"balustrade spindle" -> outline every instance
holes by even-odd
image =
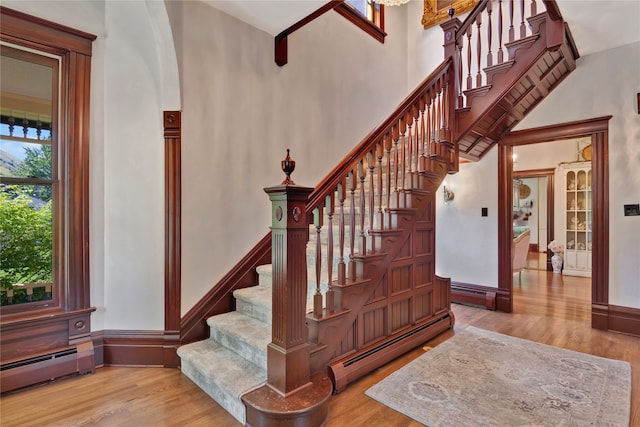
[[[482,46],[481,39],[482,41],[481,32],[481,21],[482,13],[478,13],[476,21],[477,29],[477,66],[476,83],[476,87],[482,87],[481,61]]]
[[[502,4],[503,0],[498,0],[498,35],[499,47],[497,61],[499,65],[504,62],[504,56],[502,47],[503,37],[503,17]]]
[[[335,310],[335,302],[334,293],[332,285],[333,279],[333,218],[335,207],[335,200],[334,202],[335,193],[332,193],[325,198],[325,205],[328,221],[327,253],[327,266],[328,288],[325,296],[326,302],[326,312],[332,314]]]
[[[375,201],[374,170],[375,166],[374,155],[372,151],[367,154],[367,164],[369,171],[369,230],[373,230],[374,228]],[[372,240],[371,249],[371,253],[376,253],[375,243],[375,239],[370,239]]]
[[[425,99],[422,99],[421,111],[420,114],[420,154],[419,161],[423,157],[428,155],[426,144],[426,135],[425,122],[426,106],[427,104]],[[420,163],[418,167],[422,170]]]
[[[533,16],[537,15],[537,5],[536,0],[532,0],[531,3],[531,16]]]
[[[509,42],[513,42],[515,38],[514,21],[514,0],[509,0],[509,14],[510,18],[509,37]]]
[[[316,252],[315,256],[316,288],[313,300],[314,310],[313,308],[314,317],[318,318],[322,317],[323,299],[320,289],[321,269],[322,264],[321,233],[323,219],[322,208],[317,208],[313,210],[314,221],[314,225],[316,229]]]
[[[441,135],[441,140],[449,140],[451,135],[449,135],[449,106],[448,85],[447,80],[443,78],[442,91],[443,109],[442,107],[443,115],[443,122],[442,127],[443,135]]]
[[[349,189],[351,197],[350,216],[350,245],[349,272],[349,277],[351,280],[355,280],[355,263],[354,259],[355,251],[355,234],[356,230],[355,217],[356,202],[355,200],[356,180],[356,176],[354,170],[349,173]]]
[[[384,222],[383,201],[383,167],[382,162],[384,154],[384,147],[382,142],[378,142],[376,145],[376,154],[378,166],[378,227],[383,230],[384,226]]]
[[[465,104],[463,94],[463,72],[462,51],[463,47],[461,42],[458,46],[457,61],[457,66],[458,74],[457,78],[458,96],[458,108],[464,108]]]
[[[438,142],[439,141],[441,140],[440,130],[442,129],[442,122],[443,124],[442,116],[443,112],[442,103],[441,92],[439,88],[438,89],[436,96],[436,103],[437,121],[435,124],[435,128],[434,130],[437,134],[436,138]]]
[[[392,156],[391,158],[392,140],[391,135],[387,133],[384,137],[384,141],[387,161],[386,164],[386,206],[388,210],[391,206],[391,162]],[[390,224],[386,227],[389,228]]]
[[[404,207],[404,200],[402,200],[404,196],[404,191],[406,188],[406,121],[404,115],[400,120],[400,156],[399,163],[398,167],[401,175],[400,180],[400,188],[402,204],[398,203],[396,207]]]
[[[346,265],[344,261],[345,230],[344,204],[346,197],[346,181],[344,178],[338,185],[339,217],[339,252],[338,275],[338,282],[343,286],[346,282]]]
[[[467,80],[467,90],[473,89],[472,88],[471,65],[472,61],[471,43],[472,31],[472,27],[470,24],[467,30],[467,67],[468,71]]]
[[[492,1],[487,2],[487,9],[486,9],[488,17],[487,30],[488,42],[487,65],[489,67],[493,65],[492,48]]]
[[[394,203],[393,207],[399,207],[399,157],[398,144],[399,138],[398,125],[396,124],[393,129],[394,158],[394,197],[393,201]]]
[[[432,105],[431,98],[427,99],[426,114],[426,136],[425,134],[427,156],[431,156],[433,153],[431,143],[432,134],[431,131],[431,125]]]
[[[413,169],[413,132],[412,128],[413,124],[413,120],[411,115],[407,115],[407,146],[406,150],[407,150],[406,166],[405,168],[407,173],[410,174]]]
[[[434,156],[436,153],[435,148],[436,150],[437,132],[437,128],[438,124],[437,117],[438,112],[437,109],[438,108],[437,101],[437,96],[433,90],[429,92],[430,94],[432,102],[431,121],[431,141],[432,147],[431,152]]]
[[[526,37],[525,13],[525,2],[524,0],[520,0],[521,19],[520,30],[520,38],[522,38]]]
[[[413,119],[413,127],[415,130],[414,134],[413,147],[413,162],[411,165],[411,170],[416,173],[420,167],[420,118],[421,116],[420,109],[416,107],[417,114]]]
[[[367,252],[366,247],[365,218],[366,217],[365,204],[365,187],[366,169],[364,166],[362,159],[357,166],[358,175],[359,179],[360,197],[360,241],[359,248],[360,254],[364,256]]]
[[[9,136],[13,136],[15,124],[15,118],[12,116],[10,116],[8,120],[9,134]]]

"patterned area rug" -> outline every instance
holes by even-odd
[[[629,427],[631,391],[631,366],[626,362],[598,357],[508,336],[472,327],[468,327],[387,377],[367,390],[365,395],[428,426],[500,426],[614,426]]]

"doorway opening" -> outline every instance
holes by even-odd
[[[609,287],[608,283],[609,273],[609,228],[608,217],[609,203],[607,190],[609,186],[608,177],[608,122],[611,116],[513,132],[506,136],[499,144],[498,159],[498,238],[499,242],[498,265],[498,289],[496,305],[500,311],[513,312],[513,287],[511,261],[511,245],[513,233],[512,219],[513,211],[513,147],[587,137],[590,139],[592,150],[592,205],[593,249],[591,253],[592,268],[591,325],[597,329],[607,330],[607,311]]]

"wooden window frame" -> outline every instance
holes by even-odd
[[[7,324],[42,317],[66,315],[70,312],[90,310],[89,251],[89,129],[90,75],[92,43],[96,36],[0,6],[0,39],[5,43],[60,57],[60,67],[58,127],[57,133],[59,149],[57,170],[58,180],[54,184],[57,188],[57,206],[54,215],[54,277],[56,281],[58,303],[50,307],[40,307],[28,304],[22,309],[1,310],[0,323],[4,329]]]
[[[380,4],[380,27],[368,19],[346,2],[343,2],[337,6],[336,6],[334,10],[381,43],[383,43],[387,34],[384,30],[384,6]]]

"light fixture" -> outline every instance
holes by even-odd
[[[374,2],[378,3],[385,6],[397,6],[405,4],[409,2],[411,0],[374,0]]]
[[[446,183],[446,179],[444,182],[443,191],[444,201],[445,203],[454,200],[455,195],[454,194],[450,189],[447,189]]]
[[[512,156],[512,163],[515,165],[517,163],[517,159],[518,155],[515,153],[513,153]]]

